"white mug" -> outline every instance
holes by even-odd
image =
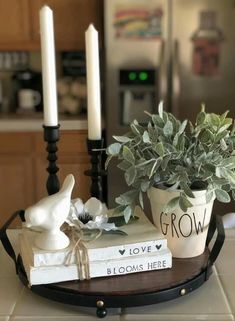
[[[41,100],[41,96],[40,93],[34,90],[30,89],[21,89],[18,94],[19,107],[23,109],[27,109],[28,110],[32,109],[37,105],[39,104]]]

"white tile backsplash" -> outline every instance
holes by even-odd
[[[224,289],[224,291],[227,297],[232,313],[235,314],[235,277],[227,274],[223,274],[219,275],[221,282],[221,283]]]
[[[0,276],[1,278],[6,277],[16,277],[16,270],[14,262],[8,255],[8,254],[1,249],[0,250]]]
[[[6,316],[12,314],[17,301],[21,294],[23,287],[23,286],[18,278],[19,277],[13,276],[15,277],[0,277],[0,316],[2,315]]]
[[[75,316],[66,316],[44,316],[40,317],[34,316],[12,316],[10,320],[8,321],[94,321],[92,320],[96,321],[100,320],[96,317],[92,317],[88,315],[79,315]],[[105,320],[110,321],[119,321],[121,317],[117,316],[107,316],[105,319]],[[0,321],[2,321],[1,318]]]
[[[62,316],[81,315],[85,314],[77,308],[77,307],[59,303],[50,300],[42,297],[31,292],[28,288],[24,288],[23,292],[16,305],[13,314],[19,316]]]
[[[235,265],[235,240],[228,239],[224,244],[218,257],[215,264],[216,266],[217,271],[219,275],[222,274],[226,274],[231,276],[234,277]]]
[[[3,246],[1,242],[0,243],[0,277],[15,277],[16,275],[16,271],[14,262],[10,256],[8,255]],[[15,252],[17,258],[19,251],[19,249],[18,236],[20,232],[20,230],[8,230],[7,234],[11,244],[12,245]]]
[[[183,314],[176,315],[168,314],[158,314],[156,317],[156,314],[150,315],[141,315],[135,314],[131,315],[127,315],[123,314],[121,318],[121,321],[158,321],[156,320],[163,321],[204,321],[208,320],[213,321],[232,321],[234,320],[233,315],[212,315],[208,317],[208,315],[196,315],[198,316],[187,314],[183,315]]]
[[[16,316],[27,317],[25,316],[36,317],[52,317],[56,316],[61,317],[69,317],[70,321],[71,317],[80,316],[81,321],[81,315],[83,319],[85,316],[90,318],[87,320],[93,320],[93,318],[97,320],[96,312],[96,308],[79,307],[71,305],[59,303],[42,297],[37,295],[32,292],[27,288],[24,288],[23,292],[15,307],[13,314]],[[107,321],[112,317],[115,318],[110,320],[118,320],[121,309],[108,309],[108,315],[106,318]]]
[[[235,228],[231,228],[233,229],[225,229],[225,235],[226,239],[231,239],[235,240]]]
[[[161,303],[154,305],[132,308],[127,308],[123,310],[126,316],[126,320],[128,320],[128,314],[132,319],[131,314],[140,315],[155,315],[155,320],[162,320],[162,315],[168,315],[170,321],[170,316],[178,316],[180,321],[181,316],[186,315],[190,316],[190,320],[198,320],[199,317],[203,318],[206,314],[208,320],[213,320],[217,315],[221,315],[223,320],[231,320],[231,312],[225,296],[221,288],[220,281],[216,275],[212,275],[208,281],[199,288],[191,293],[184,296],[171,301]]]

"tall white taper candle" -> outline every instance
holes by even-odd
[[[57,126],[58,124],[57,98],[56,83],[55,53],[54,37],[53,14],[52,10],[46,5],[41,8],[40,13],[40,23],[41,45],[42,68],[43,84],[43,91],[44,113],[44,125],[49,126]]]
[[[101,139],[101,117],[100,86],[99,58],[98,33],[92,24],[91,24],[85,33],[86,47],[86,57],[87,79],[87,90],[88,112],[88,139],[93,140],[97,140]]]

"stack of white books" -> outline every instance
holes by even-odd
[[[90,278],[122,275],[132,273],[148,271],[171,268],[172,264],[172,256],[170,251],[167,247],[167,241],[164,237],[148,219],[141,210],[137,207],[135,215],[140,218],[129,224],[120,227],[128,235],[118,235],[102,234],[99,238],[92,242],[84,242],[87,250]],[[54,283],[72,280],[77,280],[81,279],[81,271],[78,267],[77,256],[73,253],[74,245],[71,241],[70,246],[65,249],[56,251],[47,251],[37,248],[34,244],[34,240],[38,233],[29,229],[23,228],[20,237],[20,252],[29,283],[33,285]],[[70,254],[70,265],[65,264]]]

